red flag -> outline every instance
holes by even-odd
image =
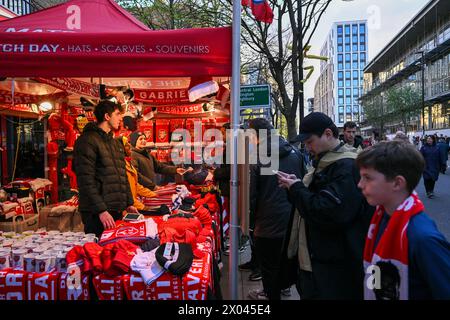
[[[269,24],[272,23],[273,19],[274,16],[271,8],[267,2],[266,0],[241,0],[241,2],[242,6],[251,7],[251,10],[256,20]]]

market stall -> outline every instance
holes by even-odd
[[[203,135],[207,129],[220,127],[230,119],[229,84],[231,73],[231,28],[217,28],[159,31],[152,31],[111,0],[88,1],[76,0],[25,16],[0,22],[0,69],[4,78],[0,79],[0,108],[10,113],[17,105],[35,106],[32,112],[46,123],[49,134],[46,142],[48,178],[52,183],[51,196],[53,205],[42,210],[39,226],[63,232],[81,227],[79,219],[75,222],[77,213],[76,178],[71,169],[71,153],[75,141],[88,121],[94,121],[93,106],[101,99],[115,99],[125,107],[127,117],[117,135],[127,135],[136,129],[145,132],[148,146],[160,162],[171,162],[170,154],[180,141],[175,133],[177,129],[186,129],[192,133],[191,141],[184,141],[185,145],[200,147],[200,153],[193,153],[189,159],[200,157],[204,147]],[[172,298],[187,299],[206,299],[206,286],[213,292],[214,283],[213,260],[218,259],[221,205],[209,209],[211,233],[208,240],[193,244],[194,251],[199,248],[206,253],[193,266],[179,284],[171,283]],[[149,299],[164,298],[148,285],[144,290],[136,274],[124,273],[119,276],[117,295],[130,297],[143,295]],[[82,284],[95,286],[99,298],[117,299],[116,295],[104,296],[101,287],[112,280],[106,275],[86,270]],[[32,279],[42,277],[31,272],[5,268],[0,275],[0,281],[11,273],[28,283],[30,291],[35,290]],[[185,183],[192,194],[219,199],[205,178],[195,186]],[[57,190],[61,185],[61,173],[69,180],[70,189],[76,193],[63,199]],[[188,281],[196,272],[201,274],[203,287],[193,296]],[[45,279],[57,285],[67,280],[67,273],[61,272],[54,274],[50,268]],[[23,298],[49,297],[65,299],[67,294],[55,291],[45,295],[24,293]],[[168,200],[161,193],[157,199],[141,199],[149,206],[157,207],[154,202]],[[175,194],[170,194],[170,214],[179,214],[172,198]],[[42,102],[50,102],[53,108],[47,110],[35,107]],[[72,297],[89,298],[86,294],[72,293]],[[193,131],[200,127],[200,137]],[[0,299],[5,298],[4,292],[0,292]],[[39,235],[46,236],[43,230]]]

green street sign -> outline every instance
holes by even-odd
[[[252,108],[256,107],[259,108],[270,108],[270,85],[266,84],[267,85],[255,85],[241,86],[240,97],[240,101],[241,109]]]

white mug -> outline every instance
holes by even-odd
[[[36,272],[40,273],[45,272],[50,272],[52,269],[52,257],[48,255],[43,254],[35,257],[36,263]]]
[[[28,250],[20,248],[22,249],[16,249],[12,251],[12,257],[11,261],[12,263],[12,267],[16,269],[22,269],[23,271],[24,265],[24,257],[27,253],[27,251]]]
[[[35,272],[36,270],[36,256],[38,256],[38,254],[34,253],[29,253],[24,256],[24,270],[28,272]]]
[[[59,272],[66,272],[67,270],[66,253],[61,253],[56,256],[56,261],[55,266],[56,264],[56,270]]]
[[[5,250],[1,250],[0,253],[0,270],[2,270],[10,267],[10,256],[11,258],[10,252]]]

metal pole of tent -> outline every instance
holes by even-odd
[[[233,0],[233,16],[232,39],[232,69],[231,92],[232,96],[231,105],[231,128],[233,132],[230,146],[231,156],[230,205],[230,212],[231,216],[230,227],[230,244],[229,277],[229,289],[230,299],[236,300],[238,297],[237,277],[238,255],[238,249],[239,245],[238,238],[238,170],[237,160],[238,140],[238,133],[240,118],[240,40],[241,18],[241,0]]]

